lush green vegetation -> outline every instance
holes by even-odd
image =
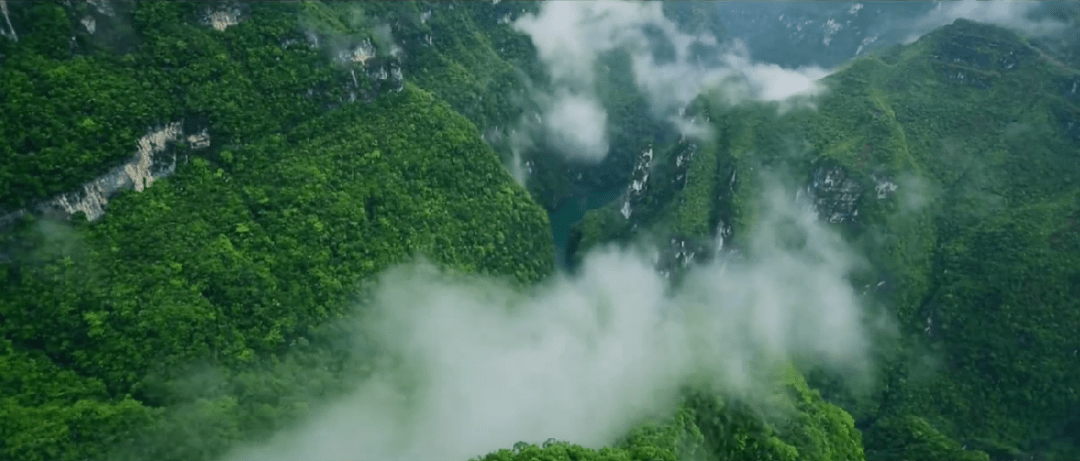
[[[111,3],[122,26],[106,30],[104,16],[94,37],[81,28],[72,49],[66,31],[92,6],[32,1],[11,6],[13,20],[20,26],[20,43],[3,40],[3,94],[2,207],[12,209],[72,188],[133,155],[137,138],[156,124],[182,119],[209,129],[214,146],[208,154],[190,155],[186,146],[176,147],[184,162],[175,174],[141,193],[129,192],[112,199],[102,221],[62,223],[27,216],[3,235],[0,364],[0,458],[31,460],[94,459],[210,459],[238,440],[269,433],[327,395],[335,395],[364,374],[363,362],[332,325],[356,303],[363,282],[385,267],[421,255],[455,270],[496,274],[528,283],[550,274],[552,255],[546,215],[513,181],[472,123],[430,92],[409,83],[401,93],[386,92],[370,104],[345,104],[351,68],[332,64],[332,48],[310,48],[299,24],[322,12],[346,15],[342,5],[265,3],[246,5],[244,21],[219,32],[197,21],[208,4],[175,2]],[[474,68],[428,67],[427,80],[442,82],[453,69],[469,79],[501,59],[489,51],[468,64]],[[323,37],[373,36],[370,25],[360,21]],[[366,18],[396,4],[351,4],[350,18]],[[473,117],[501,116],[494,104],[468,112]],[[442,41],[479,32],[446,28]],[[134,42],[136,46],[117,50],[114,42]],[[104,40],[106,34],[123,34],[122,39]]]
[[[701,143],[682,190],[673,179],[680,173],[671,160],[685,145],[659,150],[648,196],[640,200],[630,221],[617,214],[621,201],[587,216],[579,227],[582,252],[598,241],[633,238],[633,224],[662,236],[710,238],[719,220],[735,225],[736,242],[752,232],[755,190],[754,169],[788,172],[807,184],[815,172],[838,171],[856,183],[858,216],[836,225],[849,241],[866,249],[876,268],[854,280],[858,285],[883,283],[874,298],[890,309],[901,326],[902,336],[883,341],[883,383],[874,398],[850,400],[835,393],[835,385],[822,388],[855,415],[859,427],[867,430],[867,459],[1010,459],[1023,453],[1042,459],[1075,459],[1079,452],[1074,432],[1080,375],[1077,371],[1073,333],[1080,325],[1076,293],[1078,188],[1074,176],[1080,165],[1080,146],[1074,130],[1078,112],[1071,86],[1078,74],[1031,48],[1026,41],[1001,29],[960,20],[905,47],[897,47],[854,61],[825,80],[830,90],[814,110],[797,110],[779,115],[773,106],[762,104],[727,105],[719,98],[704,97],[698,102],[709,110],[719,136],[715,145]],[[816,187],[820,210],[826,215],[844,206],[827,187]],[[740,174],[729,191],[733,169]]]
[[[509,449],[498,450],[483,457],[477,461],[513,461],[538,459],[545,460],[675,461],[687,459],[727,460],[734,459],[785,461],[864,460],[860,437],[849,414],[823,401],[817,392],[808,388],[801,375],[789,369],[788,375],[779,379],[776,391],[778,405],[767,414],[757,408],[734,401],[725,401],[712,393],[688,388],[678,411],[668,418],[644,422],[612,447],[597,450],[551,440],[539,446],[522,442]]]
[[[544,213],[517,187],[469,123],[424,91],[410,87],[373,105],[353,105],[296,127],[287,138],[276,134],[232,152],[222,151],[222,165],[196,157],[181,173],[141,193],[128,193],[111,202],[109,215],[100,223],[76,225],[73,229],[49,228],[48,222],[26,223],[15,263],[3,266],[7,294],[0,304],[5,342],[11,364],[28,372],[11,376],[7,421],[41,431],[35,444],[20,443],[21,430],[6,427],[5,458],[46,459],[46,448],[81,450],[102,441],[91,434],[86,442],[66,432],[81,429],[80,412],[116,412],[131,418],[150,418],[160,408],[203,402],[210,406],[187,422],[164,420],[158,424],[194,424],[205,427],[252,427],[286,409],[269,407],[282,377],[304,373],[286,368],[263,374],[225,376],[222,385],[235,388],[218,396],[183,396],[176,382],[193,371],[189,366],[206,359],[218,371],[265,367],[265,361],[313,359],[279,359],[297,344],[319,343],[311,329],[345,313],[365,277],[417,253],[462,271],[515,275],[523,281],[536,280],[549,273],[551,247]],[[139,455],[164,459],[201,458],[197,448],[177,444]],[[221,446],[236,434],[227,431],[200,435],[200,444]],[[41,388],[68,386],[72,389],[43,394]],[[29,417],[46,409],[59,415]],[[192,428],[165,426],[155,430],[174,431]],[[53,421],[53,426],[39,424],[42,418]]]
[[[27,215],[5,228],[0,246],[0,333],[0,458],[28,460],[137,459],[211,460],[239,442],[269,435],[365,377],[373,361],[360,338],[336,321],[364,302],[372,275],[389,266],[422,255],[451,270],[498,275],[527,285],[551,274],[552,242],[545,214],[512,179],[477,130],[513,124],[529,106],[522,99],[523,77],[543,77],[528,40],[499,21],[507,14],[519,14],[528,4],[367,3],[258,3],[242,5],[243,21],[220,32],[199,21],[212,3],[115,1],[111,17],[84,3],[36,2],[9,4],[21,41],[0,40],[4,104],[0,208],[12,210],[69,190],[131,157],[137,137],[159,124],[183,119],[187,132],[207,128],[213,147],[196,153],[182,143],[174,148],[181,163],[175,174],[138,193],[129,191],[111,199],[104,219],[90,223],[78,214],[71,223]],[[695,393],[674,420],[646,424],[617,447],[594,453],[632,459],[674,458],[687,434],[716,457],[739,453],[762,459],[862,457],[850,417],[795,380],[785,418],[767,423],[750,409],[721,403],[713,393]],[[372,66],[399,64],[408,82],[399,94],[357,64],[334,63],[337,55],[369,39],[377,47]],[[88,14],[98,21],[93,34],[77,21]],[[642,117],[628,104],[621,118]],[[544,451],[550,456],[566,450],[561,443]],[[405,56],[390,56],[397,45]]]
[[[267,133],[283,132],[347,98],[348,69],[327,64],[336,53],[367,38],[377,44],[381,55],[386,55],[396,39],[410,50],[402,69],[409,79],[448,102],[482,129],[499,122],[516,121],[523,85],[517,66],[532,48],[527,38],[511,32],[506,24],[485,35],[478,24],[496,21],[495,16],[527,6],[498,8],[485,1],[455,6],[442,2],[354,2],[245,4],[250,19],[219,32],[199,23],[200,15],[216,2],[162,2],[136,6],[132,1],[113,1],[114,19],[99,15],[102,25],[92,35],[76,22],[95,8],[85,2],[71,8],[59,2],[31,2],[11,4],[12,20],[25,27],[20,42],[0,41],[4,64],[0,71],[7,110],[0,121],[3,139],[0,155],[0,209],[11,210],[76,187],[104,171],[101,167],[125,161],[134,151],[136,140],[148,127],[182,118],[208,124],[212,138],[220,144],[247,143]],[[320,37],[321,48],[310,48],[304,31]],[[138,44],[134,49],[114,50],[113,40]],[[396,25],[386,39],[376,30],[387,23]],[[420,23],[422,12],[431,12],[430,20]],[[67,39],[70,28],[76,38],[73,46]]]
[[[1080,192],[1072,176],[1080,161],[1080,110],[1070,89],[1080,76],[1034,51],[1025,41],[999,29],[961,22],[904,46],[857,60],[827,80],[830,90],[815,110],[777,113],[772,105],[729,105],[705,95],[688,110],[710,115],[717,139],[680,142],[652,118],[620,52],[604,55],[599,96],[611,113],[614,156],[575,185],[567,177],[568,164],[541,145],[526,153],[537,169],[526,193],[499,162],[510,154],[509,139],[484,143],[480,133],[512,126],[536,107],[524,96],[529,84],[544,88],[544,74],[528,40],[504,22],[537,6],[531,2],[254,2],[241,5],[245,20],[220,32],[199,22],[213,2],[113,2],[109,17],[85,2],[8,2],[21,41],[0,40],[0,210],[7,212],[72,189],[129,158],[145,130],[174,120],[209,132],[213,147],[196,153],[183,144],[174,148],[182,161],[175,175],[111,199],[105,218],[64,222],[28,215],[0,233],[0,458],[33,461],[108,459],[210,460],[242,441],[268,436],[367,376],[372,360],[360,339],[336,322],[365,301],[373,274],[419,255],[453,271],[490,274],[527,285],[551,275],[553,244],[542,204],[551,209],[583,182],[601,188],[624,182],[642,145],[656,144],[653,172],[629,222],[618,212],[622,202],[589,214],[580,227],[580,253],[597,244],[632,239],[638,231],[708,243],[721,221],[733,229],[736,245],[753,231],[757,169],[785,170],[804,181],[815,171],[835,168],[859,185],[858,218],[838,225],[848,240],[866,250],[874,269],[855,276],[858,284],[886,282],[873,301],[892,310],[903,334],[880,341],[882,384],[872,395],[855,394],[815,370],[785,369],[769,411],[702,387],[687,388],[682,405],[666,419],[645,421],[612,447],[596,450],[556,441],[491,452],[481,460],[858,460],[865,459],[987,460],[1030,454],[1046,459],[1076,459],[1080,381],[1072,332],[1080,327],[1080,243],[1076,229]],[[689,4],[664,7],[689,32],[713,28],[716,23]],[[378,51],[368,67],[335,59],[367,39]],[[401,68],[406,83],[397,87],[373,69]],[[92,34],[78,21],[89,14],[98,20]],[[896,193],[874,190],[886,179],[898,185]]]

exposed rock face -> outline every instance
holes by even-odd
[[[84,212],[90,222],[104,215],[106,206],[110,197],[121,190],[132,189],[141,192],[158,178],[169,176],[175,172],[178,160],[176,153],[167,148],[184,138],[193,148],[200,149],[209,147],[209,138],[205,130],[185,137],[180,122],[175,122],[149,132],[138,140],[138,150],[130,161],[113,169],[108,173],[84,185],[83,190],[58,196],[41,206],[43,211],[62,210],[67,216],[79,212]]]
[[[385,91],[391,91],[398,92],[403,90],[405,81],[401,66],[401,57],[403,53],[400,47],[393,46],[387,56],[379,56],[376,47],[368,38],[354,45],[338,51],[334,59],[339,63],[349,68],[351,80],[347,84],[348,102],[354,102],[358,99],[368,103]],[[309,36],[309,41],[313,41],[316,47],[319,40],[317,36]]]
[[[898,188],[898,186],[891,178],[884,176],[872,175],[872,178],[875,182],[875,190],[877,199],[882,200],[893,196]]]
[[[637,157],[634,168],[631,174],[631,179],[620,210],[621,214],[627,219],[631,217],[634,207],[640,203],[648,191],[648,183],[651,172],[654,155],[653,147],[650,145],[643,150]]]
[[[184,132],[181,122],[174,122],[150,131],[138,141],[138,151],[130,161],[114,168],[74,190],[52,198],[42,200],[26,209],[4,214],[5,210],[0,210],[0,228],[25,213],[46,213],[69,216],[82,211],[91,222],[104,215],[109,198],[119,191],[125,189],[143,190],[157,178],[171,175],[178,161],[170,146],[185,139],[192,148],[201,149],[210,145],[205,129],[193,134]],[[383,56],[379,56],[371,40],[365,40],[335,55],[337,62],[350,68],[350,72],[343,83],[347,89],[344,96],[338,103],[373,100],[384,91],[401,91],[405,88],[401,59],[404,51],[395,45]],[[107,0],[77,0],[64,2],[66,10],[80,12],[71,18],[78,32],[93,36],[99,45],[111,47],[107,40],[131,43],[122,37],[112,37],[116,24],[129,20],[120,4]],[[244,22],[250,15],[250,5],[242,2],[224,2],[204,7],[194,21],[219,31]],[[0,36],[17,41],[18,37],[9,15],[8,0],[0,0]],[[326,37],[307,31],[307,46],[317,48],[328,43]],[[301,45],[304,40],[288,39],[280,44],[284,48]],[[307,96],[314,97],[319,90],[312,87]]]
[[[844,168],[838,165],[819,166],[813,170],[810,182],[803,190],[799,191],[800,196],[805,194],[815,213],[822,219],[832,224],[856,222],[859,214],[857,207],[858,201],[863,192],[863,188],[858,181],[850,176]]]
[[[210,26],[219,31],[223,31],[229,27],[241,23],[247,14],[239,4],[223,4],[208,8],[204,11],[200,21],[202,24]]]
[[[134,35],[130,26],[135,11],[133,3],[108,0],[73,0],[64,2],[66,11],[72,24],[71,54],[92,54],[92,49],[106,50],[119,55],[135,53],[139,40]]]
[[[671,237],[667,246],[663,248],[657,253],[654,263],[654,267],[663,277],[668,278],[683,271],[696,261],[706,262],[712,258],[709,245],[695,240],[683,237]]]
[[[0,26],[0,35],[7,37],[15,41],[18,41],[18,37],[14,29],[10,20],[9,12],[6,0],[0,0],[0,15],[4,16],[4,21],[6,25],[6,29]]]
[[[136,153],[129,161],[112,169],[107,173],[83,185],[79,190],[63,194],[35,205],[34,211],[50,215],[69,217],[79,212],[84,213],[89,221],[95,221],[103,216],[110,197],[123,190],[133,189],[140,192],[153,183],[156,179],[168,176],[174,173],[178,162],[182,160],[171,147],[181,140],[185,141],[194,149],[204,149],[210,146],[210,139],[205,129],[185,136],[182,122],[173,122],[159,128],[151,130],[139,140]],[[21,210],[0,217],[0,228],[27,213],[27,210]]]
[[[725,244],[730,241],[734,234],[732,226],[733,219],[732,212],[732,203],[735,195],[737,176],[737,170],[731,165],[726,186],[717,191],[716,202],[714,209],[715,215],[713,219],[715,226],[713,238],[713,242],[715,247],[714,251],[718,255],[725,251]]]
[[[346,82],[347,94],[347,102],[354,102],[358,100],[365,102],[371,102],[380,94],[386,91],[399,92],[403,90],[405,81],[401,66],[400,60],[395,57],[383,58],[371,57],[364,60],[362,65],[357,65],[350,68],[350,81]]]
[[[337,56],[338,62],[344,64],[352,62],[362,65],[366,65],[368,61],[376,57],[377,53],[375,46],[370,40],[366,39],[350,49],[345,49],[340,51]]]
[[[115,17],[115,11],[112,6],[109,0],[87,0],[87,4],[93,7],[97,13],[106,16],[111,17]]]
[[[81,18],[80,22],[84,27],[87,33],[93,35],[96,30],[96,20],[92,16],[88,15]]]
[[[708,261],[721,250],[711,245],[694,238],[677,235],[670,237],[667,245],[660,248],[655,257],[654,264],[655,269],[666,278],[679,273],[696,261]],[[625,218],[629,219],[634,207],[641,202],[649,191],[649,169],[653,162],[653,151],[650,147],[639,157],[625,201],[621,210]],[[671,179],[672,191],[680,191],[686,186],[689,166],[699,146],[684,137],[679,143],[669,159],[672,174]],[[731,236],[731,228],[722,225],[717,229],[721,239]]]
[[[381,85],[392,91],[397,92],[401,91],[404,87],[404,78],[399,59],[395,57],[390,57],[378,67],[370,70],[368,74],[369,78],[373,78]]]
[[[688,141],[684,138],[680,143],[674,156],[675,168],[675,175],[673,179],[674,190],[679,191],[685,187],[687,180],[687,174],[689,169],[690,163],[698,149],[697,144]]]
[[[734,200],[737,175],[734,162],[728,153],[705,149],[698,138],[689,134],[706,128],[711,120],[708,107],[703,105],[685,107],[679,114],[682,123],[688,134],[673,136],[667,149],[657,155],[651,142],[631,158],[633,165],[627,185],[618,199],[605,211],[613,220],[603,225],[612,227],[610,231],[626,237],[647,229],[672,212],[685,218],[695,213],[694,217],[654,237],[661,239],[653,258],[654,269],[667,278],[676,278],[694,263],[705,263],[721,257],[731,257],[737,253],[731,246]],[[691,206],[677,198],[688,187],[697,188],[691,193],[699,197],[699,201]],[[704,175],[690,183],[691,165],[695,173]],[[713,187],[705,184],[714,179],[725,178]]]

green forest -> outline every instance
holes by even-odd
[[[708,120],[708,138],[684,137],[649,111],[647,96],[635,86],[630,55],[616,51],[600,57],[598,97],[607,109],[612,155],[585,174],[542,139],[522,150],[507,133],[541,109],[531,95],[553,85],[530,37],[513,27],[513,19],[540,11],[540,2],[249,2],[2,0],[0,52],[0,461],[140,460],[217,461],[296,426],[374,377],[384,364],[383,351],[349,325],[376,311],[381,273],[420,259],[447,273],[484,277],[526,293],[574,272],[591,251],[678,242],[704,249],[721,237],[729,248],[752,250],[767,181],[754,171],[778,171],[813,199],[827,226],[866,258],[849,280],[853,289],[868,287],[866,314],[884,312],[893,328],[873,338],[873,385],[852,386],[844,376],[799,358],[760,366],[767,407],[705,380],[677,383],[680,396],[664,414],[624,422],[630,429],[603,448],[544,436],[474,454],[473,461],[581,460],[988,461],[1080,459],[1080,362],[1075,331],[1080,330],[1080,92],[1080,73],[1018,33],[961,19],[916,40],[857,57],[829,75],[813,109],[779,110],[779,102],[732,102],[719,87],[700,94],[685,111]],[[552,211],[584,186],[625,193],[574,223],[565,249],[553,240]],[[724,33],[708,3],[666,2],[662,13],[687,33]],[[643,145],[655,152],[645,188],[629,186]],[[536,170],[525,182],[514,177],[510,164],[524,159]],[[140,141],[157,146],[150,165],[137,164]],[[183,133],[165,142],[151,136],[168,125]],[[676,290],[689,268],[671,277]],[[570,268],[556,267],[563,251]]]

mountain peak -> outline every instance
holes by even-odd
[[[960,18],[947,25],[942,26],[927,34],[919,41],[927,40],[932,41],[976,41],[983,45],[990,46],[1028,46],[1027,41],[1013,31],[1001,26]]]

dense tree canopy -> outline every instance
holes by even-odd
[[[238,439],[270,431],[312,402],[357,378],[362,368],[324,325],[353,308],[362,282],[385,267],[422,255],[452,269],[510,276],[525,284],[551,273],[551,244],[546,216],[512,180],[491,148],[480,140],[476,126],[430,92],[407,83],[402,92],[387,91],[370,104],[343,104],[354,69],[333,63],[331,50],[308,46],[297,19],[334,11],[342,5],[247,4],[245,20],[220,32],[198,22],[200,13],[214,4],[171,2],[111,2],[113,16],[54,1],[10,5],[23,40],[4,44],[3,86],[3,207],[10,210],[73,188],[132,156],[136,139],[153,126],[181,118],[208,129],[213,148],[197,152],[182,143],[172,148],[181,162],[176,174],[139,193],[129,191],[112,198],[101,221],[65,223],[29,214],[6,226],[0,267],[3,398],[0,408],[0,457],[7,459],[209,459]],[[62,41],[70,19],[87,14],[131,25],[95,32],[121,34],[138,46],[119,52],[81,29],[72,50]],[[501,59],[490,50],[468,65],[483,70]],[[428,80],[445,82],[446,68],[428,67]],[[350,24],[335,34],[364,33],[365,24]],[[394,9],[394,4],[363,4],[365,10]],[[213,384],[184,382],[192,376],[208,376]],[[443,40],[470,32],[447,28]],[[480,76],[462,67],[465,77]]]
[[[366,379],[378,357],[337,321],[366,306],[376,273],[421,256],[452,272],[487,274],[526,287],[554,273],[552,232],[546,214],[579,187],[618,188],[647,169],[648,184],[587,215],[574,232],[571,254],[648,235],[706,246],[720,237],[738,249],[753,232],[759,192],[755,169],[782,171],[795,178],[848,242],[865,252],[873,267],[853,276],[853,285],[871,287],[872,306],[887,309],[902,331],[878,342],[880,384],[871,394],[852,392],[836,377],[800,363],[780,367],[770,411],[704,386],[687,386],[679,405],[667,416],[642,421],[609,448],[586,448],[569,441],[524,441],[476,460],[901,460],[1076,459],[1080,404],[1075,332],[1080,326],[1080,241],[1076,229],[1080,192],[1074,179],[1080,160],[1080,112],[1075,91],[1080,75],[1006,30],[961,20],[909,44],[856,59],[824,80],[828,90],[812,110],[777,111],[774,103],[733,104],[713,93],[698,98],[685,113],[707,116],[717,136],[704,140],[683,137],[650,114],[647,99],[635,89],[630,56],[617,50],[599,57],[597,95],[608,110],[613,153],[602,165],[586,168],[563,159],[541,141],[522,154],[536,170],[524,188],[508,173],[509,130],[540,109],[527,92],[549,88],[530,39],[507,22],[538,7],[534,2],[83,2],[5,1],[18,41],[0,35],[0,332],[0,459],[39,461],[102,459],[213,460],[242,442],[265,438]],[[209,148],[183,136],[163,148],[178,164],[170,176],[155,169],[153,186],[109,196],[104,217],[43,215],[40,205],[131,160],[141,137],[172,122],[189,135],[206,131]],[[687,33],[724,33],[712,9],[672,2],[663,9]],[[212,12],[238,15],[234,25],[211,27]],[[633,170],[642,151],[656,153],[647,168]]]
[[[629,220],[620,215],[621,201],[589,214],[579,226],[580,252],[609,239],[629,239],[644,229],[664,237],[713,239],[722,226],[731,226],[736,244],[751,235],[756,203],[755,167],[790,173],[816,201],[817,211],[871,258],[875,267],[854,282],[878,287],[873,297],[894,312],[903,336],[882,341],[890,349],[882,363],[885,380],[876,398],[846,404],[866,433],[868,459],[977,459],[987,453],[1002,460],[1025,453],[1045,459],[1073,459],[1078,449],[1068,432],[1076,423],[1065,409],[1076,409],[1080,379],[1075,363],[1073,331],[1080,327],[1075,291],[1077,259],[1080,255],[1074,223],[1079,204],[1075,175],[1080,167],[1080,145],[1074,131],[1077,110],[1070,86],[1080,76],[1005,29],[959,20],[906,46],[891,48],[854,60],[826,79],[828,91],[815,108],[780,113],[770,104],[731,105],[718,97],[701,97],[693,109],[708,112],[719,135],[714,142],[689,141],[658,152],[646,195],[632,199],[634,214]],[[673,160],[692,147],[696,154],[687,166]],[[843,402],[828,385],[826,394]]]

